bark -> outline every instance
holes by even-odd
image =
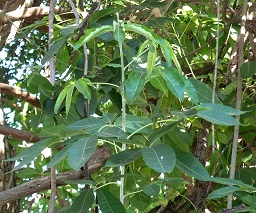
[[[49,14],[49,7],[31,7],[29,8],[24,8],[24,10],[14,11],[8,12],[3,15],[0,15],[0,23],[5,24],[9,23],[9,22],[13,23],[12,22],[20,20],[27,20],[27,19],[31,21],[32,20],[34,21]],[[62,8],[56,7],[54,11],[56,15],[57,14],[63,14],[61,13],[67,12],[67,10]]]
[[[10,202],[18,200],[23,197],[28,196],[34,193],[49,189],[50,189],[50,183],[51,179],[50,176],[46,176],[44,177],[43,177],[26,182],[8,190],[0,193],[0,206],[4,205]],[[105,148],[98,148],[94,154],[88,162],[88,169],[90,174],[92,174],[96,172],[104,165],[106,161],[111,155],[111,153],[109,149]],[[65,185],[64,179],[65,180],[74,180],[83,179],[84,177],[83,171],[70,171],[68,172],[62,173],[57,175],[56,178],[56,182],[57,186]]]
[[[2,134],[8,137],[20,140],[24,140],[28,142],[37,142],[41,140],[37,135],[30,132],[25,131],[16,129],[2,125],[0,125],[0,134]]]
[[[36,107],[41,108],[41,105],[38,98],[34,95],[22,90],[20,87],[12,86],[9,85],[4,83],[0,83],[0,92],[6,94],[16,97],[20,98],[22,100],[27,102]]]

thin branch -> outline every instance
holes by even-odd
[[[41,108],[41,105],[37,97],[34,95],[24,91],[19,87],[15,86],[11,86],[7,84],[3,83],[0,83],[1,94],[2,93],[7,94],[12,96],[20,98],[22,100],[27,102],[36,107]]]
[[[31,180],[15,187],[0,193],[0,206],[4,205],[13,201],[18,200],[23,197],[31,195],[34,193],[50,189],[50,185],[51,179],[49,176],[45,176],[40,178]],[[98,148],[95,152],[94,154],[88,162],[88,167],[90,174],[92,174],[96,172],[104,165],[106,161],[111,155],[111,153],[109,149],[105,148]],[[56,177],[56,185],[59,186],[65,185],[67,184],[62,181],[66,180],[76,180],[83,179],[84,177],[83,173],[80,169],[80,171],[71,171],[63,173],[57,174]]]
[[[213,82],[212,103],[215,103],[216,88],[217,82],[217,74],[218,68],[219,48],[219,44],[220,26],[220,0],[218,0],[217,3],[217,23],[218,21],[217,25],[216,42],[216,51],[215,60],[214,73]],[[215,126],[216,125],[212,124],[212,153],[214,153],[215,149]]]
[[[38,136],[38,135],[26,131],[20,130],[13,128],[2,125],[0,125],[0,134],[2,134],[8,137],[13,138],[19,140],[23,140],[29,142],[37,142],[41,140]]]
[[[238,37],[238,43],[236,43],[238,46],[238,50],[237,55],[238,53],[237,70],[237,90],[236,105],[236,109],[240,110],[241,108],[242,94],[242,78],[240,70],[242,63],[243,65],[244,49],[244,41],[246,30],[245,26],[247,17],[248,0],[244,0],[243,5],[242,13],[242,17],[240,33]],[[239,125],[236,125],[234,128],[233,144],[232,149],[231,161],[230,172],[230,179],[234,179],[236,162],[237,150],[239,134]],[[229,194],[228,198],[227,207],[228,209],[232,208],[232,199],[233,195]],[[239,122],[240,118],[240,115],[237,115],[236,118]]]
[[[56,176],[56,171],[54,166],[52,166],[51,169],[51,190],[50,201],[49,206],[48,213],[53,213],[54,211],[55,202],[56,198],[56,181],[57,183]],[[51,40],[53,39],[54,35],[54,11],[55,5],[57,2],[57,0],[51,0],[50,3],[49,21],[49,38],[48,43],[49,49],[51,46]],[[50,82],[54,87],[55,81],[55,77],[56,73],[55,68],[55,58],[53,57],[49,60],[50,76]]]
[[[16,10],[4,14],[0,14],[0,21],[1,25],[16,21],[21,20],[32,19],[30,18],[36,19],[36,18],[45,16],[49,15],[50,9],[50,7],[32,7],[28,8],[23,9],[25,10],[20,10],[17,12]],[[54,8],[54,13],[56,14],[60,14],[70,12],[69,10],[57,7]]]

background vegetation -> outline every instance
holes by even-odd
[[[255,4],[245,1],[223,1],[217,2],[209,0],[197,1],[189,0],[171,1],[124,1],[45,1],[41,0],[29,1],[22,0],[10,1],[2,0],[0,4],[0,33],[1,37],[0,72],[1,111],[0,116],[0,184],[0,200],[1,212],[190,212],[256,212],[255,189],[255,129],[255,67]]]

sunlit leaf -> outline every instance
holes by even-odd
[[[91,92],[88,86],[88,79],[82,78],[80,78],[75,84],[75,85],[78,90],[84,97],[84,98],[89,100],[90,102],[91,98]]]
[[[153,87],[162,91],[167,98],[168,94],[168,89],[164,80],[161,76],[155,76],[150,79],[150,83],[151,83]]]
[[[72,84],[70,84],[64,88],[60,93],[56,101],[54,108],[54,113],[57,113],[59,110],[61,105],[65,98],[70,87],[72,87]]]
[[[145,147],[141,150],[143,159],[147,165],[148,166],[158,172],[161,172],[166,173],[164,172],[170,173],[173,169],[176,163],[176,158],[175,153],[171,147],[169,145],[165,144],[161,144],[150,147]]]
[[[81,36],[79,40],[76,43],[73,48],[75,49],[73,50],[77,50],[78,49],[85,44],[94,38],[107,32],[113,31],[113,26],[109,25],[105,25],[97,28],[87,29],[85,35]]]
[[[66,102],[65,106],[66,110],[66,115],[67,117],[70,109],[70,104],[71,106],[73,92],[75,85],[73,84],[72,83],[67,92],[66,98]]]
[[[147,57],[147,71],[149,75],[150,76],[155,66],[157,55],[156,48],[156,44],[155,44],[151,42],[149,44],[149,49]]]

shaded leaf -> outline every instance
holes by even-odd
[[[216,111],[216,113],[220,112],[230,115],[238,115],[246,113],[246,112],[238,110],[234,108],[231,108],[231,107],[220,104],[210,103],[203,103],[195,107],[194,108],[199,111],[202,109],[203,110],[212,110]]]
[[[63,124],[59,124],[61,125],[57,125],[53,127],[42,129],[42,131],[37,135],[40,137],[64,137],[65,135],[65,125]]]
[[[111,167],[116,167],[123,166],[132,162],[139,158],[141,155],[141,149],[130,149],[118,153],[110,157],[106,163],[106,165],[104,166]]]
[[[244,78],[248,78],[253,77],[253,76],[256,72],[256,62],[254,61],[249,61],[251,62],[246,62],[243,64],[242,65],[240,69],[241,70],[241,74]]]
[[[241,124],[239,122],[239,121],[231,116],[219,111],[211,110],[201,110],[197,112],[197,115],[202,118],[214,124],[230,126],[237,125]]]
[[[146,74],[141,72],[136,71],[132,71],[129,75],[127,80],[126,83],[125,89],[128,102],[131,102],[135,100],[140,94],[144,87],[146,80]]]
[[[114,21],[114,30],[113,34],[114,38],[118,43],[122,43],[125,39],[125,34],[123,28],[119,25],[121,24]]]
[[[81,192],[80,195],[75,198],[71,208],[71,212],[82,213],[87,212],[92,206],[94,202],[94,194],[92,189],[85,189],[85,191]]]
[[[185,85],[185,83],[183,79],[184,78],[178,71],[178,70],[172,67],[170,67],[159,73],[163,76],[163,77],[165,81],[167,86],[172,93],[178,98],[182,100],[184,99]]]
[[[226,186],[228,187],[223,187],[212,192],[208,195],[207,199],[214,199],[223,197],[233,193],[237,191],[240,191],[239,187],[233,186]]]
[[[143,159],[147,165],[148,166],[158,172],[161,172],[166,173],[164,172],[170,173],[173,169],[176,163],[176,158],[175,153],[171,147],[169,145],[165,144],[161,144],[150,147],[145,147],[141,150]]]
[[[154,142],[165,134],[167,134],[170,130],[171,129],[176,126],[179,122],[176,122],[169,124],[163,127],[158,128],[152,135],[150,135],[149,139],[149,143],[151,146]]]
[[[72,85],[68,88],[66,98],[65,108],[66,110],[66,116],[67,118],[70,108],[70,104],[71,106],[73,91],[75,86],[74,84],[70,84]]]
[[[156,184],[150,184],[148,185],[147,185],[143,187],[143,191],[146,195],[151,196],[156,196],[158,195],[160,191],[160,187]]]
[[[68,162],[71,168],[78,170],[87,162],[94,153],[97,147],[98,140],[96,136],[92,136],[90,137],[86,137],[78,139],[76,142],[74,142],[68,152]]]
[[[187,79],[185,79],[185,92],[187,93],[188,97],[190,97],[192,102],[195,104],[198,104],[199,102],[198,92],[197,91],[193,84]]]
[[[41,59],[41,64],[43,65],[53,57],[62,47],[66,42],[67,38],[65,37],[60,37],[57,41],[56,39],[52,45],[51,45],[49,49],[45,54],[42,60]]]
[[[124,207],[118,198],[116,198],[113,194],[108,191],[103,189],[98,189],[100,190],[97,190],[98,205],[99,205],[101,212],[106,213],[116,213],[116,212],[120,213],[124,213],[126,212]]]
[[[50,146],[55,143],[59,142],[59,140],[55,138],[48,138],[34,144],[26,149],[21,153],[14,158],[7,159],[9,160],[7,161],[12,161],[17,160],[23,158],[19,163],[12,171],[15,171],[20,169],[24,166],[31,162],[32,161],[41,154],[42,151],[46,148]]]
[[[198,80],[191,78],[187,79],[192,83],[197,92],[198,97],[198,101],[201,103],[211,103],[212,101],[212,89],[206,84]],[[221,102],[217,96],[216,94],[215,96],[215,102],[220,104]]]
[[[177,163],[176,164],[177,167],[180,171],[185,173],[192,177],[193,177],[199,180],[206,181],[211,181],[212,179],[211,177],[203,165],[199,162],[197,158],[191,154],[177,149],[176,151],[175,149]]]
[[[126,138],[127,136],[127,134],[126,133],[122,131],[123,130],[115,126],[105,126],[105,127],[100,129],[100,131],[95,134],[99,137],[108,138]]]

